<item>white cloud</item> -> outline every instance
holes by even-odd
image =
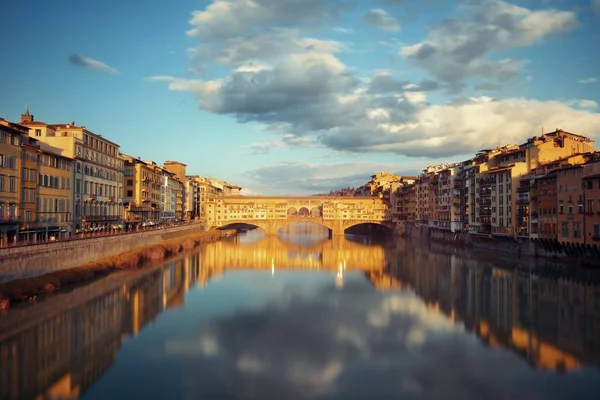
[[[497,60],[490,57],[494,53],[511,49],[535,45],[550,36],[561,34],[574,28],[578,23],[575,13],[552,9],[534,11],[498,0],[484,0],[480,1],[465,2],[463,13],[460,17],[448,20],[431,30],[423,41],[401,47],[400,54],[413,65],[427,71],[436,78],[451,85],[455,90],[459,90],[471,79],[475,78],[499,82],[504,82],[516,76],[527,63],[527,60],[516,60],[508,58]]]
[[[593,77],[591,77],[587,78],[581,79],[577,82],[584,84],[596,83],[597,82],[597,78]]]
[[[255,141],[248,147],[253,154],[264,154],[275,148],[319,146],[346,153],[373,152],[392,153],[415,157],[452,157],[472,153],[480,149],[510,142],[520,142],[539,131],[541,127],[561,127],[583,135],[599,138],[600,115],[590,111],[596,104],[590,101],[542,101],[525,98],[481,96],[435,104],[433,91],[444,89],[458,90],[472,81],[478,90],[495,92],[524,68],[528,60],[497,57],[501,51],[534,45],[553,35],[565,32],[577,25],[575,13],[550,9],[531,10],[495,0],[464,1],[461,14],[432,29],[421,42],[401,46],[401,52],[409,63],[429,73],[434,78],[416,82],[396,78],[397,71],[381,70],[370,76],[360,75],[341,60],[345,47],[341,42],[314,37],[311,28],[335,22],[335,2],[327,0],[218,0],[193,16],[191,34],[199,39],[198,53],[217,55],[206,59],[215,60],[221,70],[219,79],[188,79],[169,76],[155,76],[147,79],[167,83],[170,90],[193,92],[197,97],[200,108],[219,114],[231,115],[241,122],[259,123],[279,137],[262,142]],[[284,194],[321,192],[364,181],[374,170],[398,170],[398,166],[381,168],[369,163],[310,164],[302,162],[291,162],[257,168],[246,175],[254,189],[263,193]],[[423,163],[404,168],[419,171]]]
[[[594,109],[598,107],[598,103],[592,100],[578,100],[576,103],[580,108]]]
[[[383,30],[390,31],[396,31],[400,29],[400,25],[399,21],[395,18],[389,15],[385,10],[381,9],[372,9],[365,13],[362,18],[363,22],[376,27]]]
[[[244,173],[248,183],[241,182],[242,186],[248,186],[261,193],[267,193],[275,195],[303,194],[310,195],[317,193],[325,193],[343,187],[356,187],[364,184],[375,171],[387,171],[411,175],[420,171],[424,166],[424,161],[415,160],[401,165],[394,164],[363,162],[319,162],[311,163],[303,161],[286,161],[254,169]]]
[[[114,68],[100,61],[96,60],[92,58],[77,54],[70,56],[68,60],[71,64],[98,71],[105,72],[114,73],[119,72]]]
[[[354,33],[354,29],[340,27],[337,27],[333,28],[333,31],[339,33],[349,34]]]

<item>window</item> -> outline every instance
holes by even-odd
[[[563,214],[564,212],[564,206],[561,202],[561,204],[559,204],[559,214]]]
[[[16,169],[16,158],[13,156],[9,156],[8,159],[8,168],[12,169]]]
[[[16,179],[14,177],[10,177],[9,180],[9,191],[12,192],[16,192]]]
[[[561,236],[564,237],[568,237],[568,222],[562,222],[561,231]]]
[[[575,238],[579,238],[580,236],[580,223],[578,222],[574,222],[573,225],[573,237]]]
[[[134,185],[133,184],[133,179],[128,179],[127,181],[127,185],[130,186]]]
[[[593,234],[594,238],[600,238],[600,224],[594,224],[593,229]]]
[[[41,129],[35,129],[35,135],[36,137],[40,137],[42,136],[42,132]]]
[[[131,190],[127,190],[127,197],[133,197],[133,191]]]
[[[588,213],[592,213],[593,211],[593,200],[587,200],[587,211]]]

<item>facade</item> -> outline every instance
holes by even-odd
[[[0,118],[0,243],[4,244],[10,241],[14,241],[18,235],[20,218],[20,207],[21,145],[28,130],[21,126]]]
[[[165,161],[164,168],[171,173],[172,173],[176,181],[178,182],[175,194],[176,196],[176,202],[175,219],[179,221],[183,220],[186,213],[185,209],[187,202],[186,183],[186,171],[187,165],[178,161]],[[188,194],[191,196],[194,194],[190,193]]]
[[[161,197],[163,169],[155,163],[151,161],[144,161],[139,158],[135,158],[129,155],[123,154],[123,158],[126,178],[125,178],[123,195],[125,208],[125,219],[128,224],[132,226],[142,225],[142,226],[158,224],[160,221],[162,209],[161,201]]]
[[[74,190],[72,202],[72,228],[75,233],[83,232],[107,230],[119,223],[123,218],[123,161],[120,155],[120,146],[98,134],[92,132],[84,126],[79,126],[72,122],[68,124],[48,124],[34,120],[34,116],[27,111],[21,118],[21,124],[29,128],[29,136],[34,138],[50,146],[54,151],[62,156],[74,160],[73,165],[74,170],[73,185]]]
[[[586,243],[600,245],[600,173],[595,173],[584,177],[582,180],[584,190],[585,212],[585,230],[584,234]]]
[[[19,240],[26,240],[31,239],[36,232],[35,227],[37,220],[36,212],[38,211],[37,203],[38,197],[38,159],[39,145],[37,140],[28,136],[26,127],[24,129],[24,135],[21,147],[20,208],[20,223]]]
[[[71,237],[72,219],[73,179],[73,159],[54,153],[44,143],[40,143],[37,206],[37,220],[35,226],[35,240],[48,240],[51,236],[60,239]]]
[[[537,179],[537,207],[538,215],[532,215],[532,217],[539,217],[539,226],[538,235],[539,239],[544,239],[548,240],[556,238],[557,234],[557,195],[556,172],[551,172]]]
[[[200,217],[200,189],[196,181],[187,177],[186,177],[184,189],[184,198],[185,202],[184,209],[184,220],[193,220]]]
[[[600,168],[590,167],[592,160],[600,159],[594,148],[594,142],[588,138],[560,130],[531,138],[521,145],[509,145],[492,149],[481,150],[474,158],[453,165],[441,164],[429,167],[418,177],[410,189],[406,186],[401,187],[390,202],[394,213],[394,220],[416,225],[453,232],[467,231],[472,234],[519,239],[564,239],[573,244],[585,243],[584,232],[593,236],[591,225],[585,221],[583,209],[587,206],[581,178],[600,173]],[[566,236],[560,235],[563,227]]]
[[[583,172],[583,165],[572,165],[563,167],[557,170],[556,173],[558,212],[557,216],[558,236],[558,240],[561,242],[583,244],[585,238],[583,233],[584,213],[583,189],[581,183]]]
[[[174,174],[165,169],[162,175],[162,182],[161,193],[162,207],[161,222],[173,222],[177,219],[178,193],[180,193],[180,182]]]

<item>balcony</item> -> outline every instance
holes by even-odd
[[[487,176],[489,177],[484,177],[480,178],[479,182],[480,186],[484,186],[491,185],[496,183],[496,177],[494,176]]]
[[[490,197],[491,195],[491,190],[487,189],[485,190],[480,190],[479,195],[481,197]]]
[[[527,196],[519,196],[517,199],[517,204],[522,205],[531,203],[530,202],[528,194]]]
[[[16,216],[0,216],[0,223],[13,223],[18,221],[20,217]]]
[[[530,190],[530,186],[528,185],[526,186],[520,186],[517,188],[517,192],[520,193],[528,193]]]
[[[491,198],[479,198],[477,202],[478,204],[486,206],[487,204],[487,206],[491,205]]]
[[[491,216],[491,210],[480,210],[479,212],[479,216]]]

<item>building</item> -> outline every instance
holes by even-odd
[[[17,124],[12,123],[0,118],[0,244],[5,244],[16,240],[19,232],[20,213],[21,163],[21,145],[28,130]]]
[[[74,160],[73,165],[74,175],[73,179],[74,185],[72,204],[72,226],[75,233],[92,231],[107,230],[119,223],[123,218],[123,161],[120,155],[120,146],[98,134],[92,132],[84,126],[78,126],[73,122],[66,124],[48,124],[34,120],[34,116],[27,111],[21,115],[21,124],[29,128],[29,136],[34,138],[50,146],[51,151],[60,155]]]
[[[140,157],[136,158],[129,155],[123,154],[122,156],[124,163],[125,173],[124,191],[122,195],[124,200],[125,214],[125,220],[130,227],[144,226],[157,224],[161,221],[162,207],[162,199],[161,195],[163,180],[163,169],[152,161],[143,161]]]
[[[70,237],[72,233],[72,216],[73,182],[73,159],[52,152],[46,144],[40,143],[39,156],[39,164],[37,206],[37,220],[34,227],[35,233],[35,241],[42,240],[48,240],[51,236],[61,240]]]
[[[178,186],[176,190],[176,213],[175,218],[178,222],[184,219],[185,210],[185,206],[187,202],[186,196],[189,195],[185,192],[186,186],[185,184],[186,180],[186,171],[187,165],[178,161],[165,161],[164,166],[165,169],[173,174],[178,183]],[[188,194],[191,196],[193,194]]]
[[[38,180],[38,159],[39,145],[37,140],[28,136],[28,132],[27,128],[23,127],[23,138],[21,146],[20,209],[20,221],[19,240],[28,240],[32,239],[36,232],[35,227],[37,220]]]
[[[209,204],[209,200],[225,196],[240,196],[241,187],[227,183],[227,182],[213,178],[207,177],[202,177],[197,175],[193,175],[186,178],[195,182],[199,191],[199,198],[197,202],[199,209],[199,216],[201,221],[206,221]]]
[[[478,174],[475,179],[479,179],[479,189],[475,196],[480,203],[479,220],[479,228],[471,233],[480,233],[517,238],[520,235],[528,238],[528,227],[531,219],[529,214],[530,208],[522,197],[521,203],[517,208],[517,190],[520,186],[521,177],[546,164],[577,154],[589,153],[594,150],[594,142],[589,138],[560,130],[552,132],[531,138],[521,145],[510,145],[488,151],[487,170]]]
[[[586,244],[594,244],[600,246],[600,173],[595,173],[583,177],[582,181],[582,185],[584,189],[585,214],[584,219],[585,224],[584,232]]]
[[[185,203],[184,208],[184,220],[193,220],[200,217],[200,189],[197,182],[189,177],[186,177],[185,181],[184,196]]]
[[[539,218],[538,238],[544,240],[549,240],[556,239],[557,235],[557,195],[556,172],[549,172],[536,180],[537,184],[537,209],[538,215],[533,214],[531,218]]]
[[[178,209],[180,197],[181,189],[180,185],[181,183],[175,174],[165,169],[163,171],[162,178],[161,197],[162,205],[161,222],[173,222],[178,220]]]

